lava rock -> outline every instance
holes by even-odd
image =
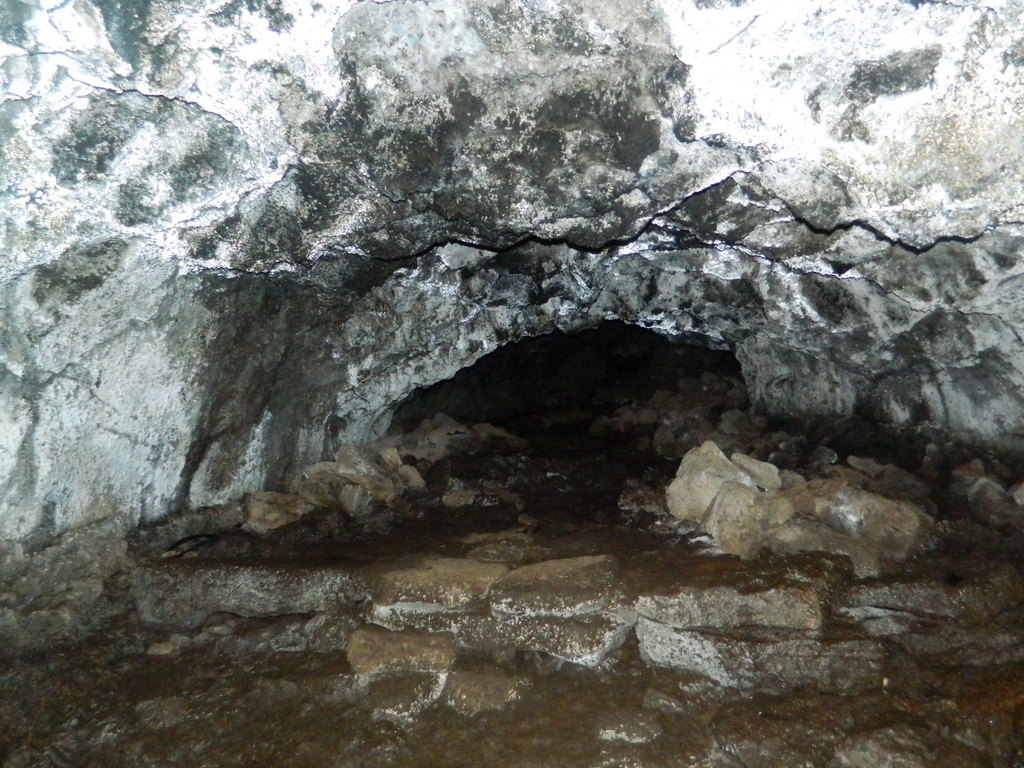
[[[427,556],[418,556],[371,567],[361,572],[368,585],[375,607],[393,606],[397,604],[421,604],[424,610],[450,608],[485,599],[494,584],[509,571],[508,567],[500,563],[482,562],[475,559],[462,559]]]
[[[713,441],[709,440],[686,454],[680,464],[675,478],[666,491],[666,502],[670,514],[680,520],[702,521],[706,511],[724,483],[731,482],[756,490],[756,484],[746,472],[729,460]]]
[[[395,632],[373,627],[364,627],[356,630],[349,639],[347,651],[349,663],[357,674],[370,674],[412,672],[428,672],[439,673],[449,671],[454,663],[458,643],[453,635],[441,633],[425,633],[409,631]]]
[[[863,692],[881,686],[885,654],[879,642],[860,637],[834,637],[820,638],[804,633],[787,631],[735,632],[703,632],[679,629],[642,617],[636,623],[641,655],[648,663],[703,675],[725,686],[768,693],[781,693],[800,688],[810,688],[824,692],[843,693]]]
[[[198,627],[208,615],[219,613],[231,613],[248,617],[258,617],[327,611],[337,605],[366,598],[366,588],[352,573],[342,568],[307,566],[296,564],[249,564],[187,560],[141,566],[133,575],[132,592],[140,617],[148,623],[186,629]]]
[[[731,629],[755,627],[819,630],[828,611],[829,591],[835,586],[820,579],[801,579],[790,565],[746,562],[726,557],[680,557],[671,563],[655,560],[658,576],[644,578],[648,582],[635,585],[638,595],[632,607],[642,617],[681,629]]]
[[[445,695],[446,702],[459,713],[472,716],[482,712],[502,709],[519,699],[522,682],[501,672],[493,671],[456,671],[449,674]]]
[[[489,600],[493,613],[514,616],[545,616],[568,617],[600,611],[623,602],[623,591],[615,558],[607,555],[599,555],[545,561],[515,569],[493,583]]]

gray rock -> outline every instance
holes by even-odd
[[[309,650],[326,653],[337,652],[346,650],[351,634],[359,627],[361,622],[357,619],[354,609],[350,607],[340,606],[316,615],[307,621],[303,628],[303,632],[307,639]]]
[[[215,648],[218,652],[230,654],[240,654],[257,653],[263,654],[282,653],[300,653],[307,650],[309,642],[305,629],[307,621],[305,617],[283,616],[270,619],[236,622],[230,633],[215,637]]]
[[[987,758],[955,740],[946,738],[906,724],[880,728],[850,736],[838,747],[832,760],[827,763],[828,768],[938,768],[951,765],[963,766],[967,768],[980,768],[989,764]]]
[[[755,633],[704,632],[679,629],[641,617],[636,628],[642,656],[648,663],[703,675],[725,686],[768,693],[780,693],[802,688],[809,688],[823,692],[850,693],[875,689],[881,685],[885,654],[878,642],[860,637],[833,637],[819,638],[805,633],[774,630]]]
[[[610,742],[619,742],[629,744],[646,744],[654,741],[663,734],[663,727],[658,716],[655,712],[639,710],[635,711],[626,710],[609,713],[600,718],[597,724],[597,736],[600,740]]]
[[[872,609],[897,612],[907,617],[910,622],[953,622],[967,625],[985,623],[1000,613],[1024,602],[1024,581],[1013,564],[994,562],[932,562],[921,564],[911,570],[876,579],[867,580],[851,586],[839,600],[841,613],[856,618],[869,615]]]
[[[724,483],[729,482],[745,486],[756,491],[756,485],[747,473],[730,461],[714,442],[709,440],[688,452],[681,462],[674,479],[666,490],[666,502],[669,513],[680,520],[702,521],[708,508]]]
[[[982,627],[963,628],[959,627],[942,627],[937,629],[933,626],[920,629],[909,621],[902,621],[893,639],[904,651],[913,656],[926,659],[929,666],[950,668],[969,667],[983,667],[1024,662],[1024,629],[1019,622],[1001,622]]]
[[[132,593],[141,618],[148,623],[187,629],[198,627],[207,616],[217,613],[229,613],[250,617],[327,611],[335,606],[366,597],[365,586],[348,571],[340,568],[309,566],[294,564],[249,564],[188,560],[177,562],[164,562],[140,567],[133,575]]]
[[[368,685],[367,704],[371,707],[375,719],[407,724],[437,702],[442,695],[445,688],[447,674],[405,673],[403,674],[391,674],[371,680]]]

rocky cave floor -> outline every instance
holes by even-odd
[[[928,449],[914,468],[887,463],[897,445],[879,437],[874,458],[849,456],[822,441],[783,432],[746,412],[741,383],[728,376],[706,373],[664,391],[585,410],[569,408],[510,421],[503,428],[467,427],[442,416],[308,470],[294,495],[255,493],[235,507],[205,511],[140,533],[131,548],[138,567],[119,581],[127,610],[82,644],[22,658],[0,671],[0,762],[5,768],[103,766],[713,766],[732,767],[1023,766],[1024,755],[1024,585],[1018,568],[1024,513],[1018,514],[1010,470],[992,460],[955,463]],[[729,518],[724,523],[666,508],[666,492],[683,455],[704,460],[683,489],[684,503],[718,472],[734,472],[736,451],[748,456],[756,482],[735,482],[772,521]],[[876,502],[866,517],[834,509],[849,488]]]

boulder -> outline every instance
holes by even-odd
[[[768,492],[776,492],[782,489],[782,482],[779,469],[771,463],[758,460],[739,452],[734,452],[730,458],[732,462],[749,475],[759,488]]]
[[[244,527],[254,533],[263,534],[297,520],[315,507],[299,495],[264,491],[249,493],[244,497],[242,505],[245,520]]]
[[[862,578],[878,575],[881,571],[881,554],[876,544],[832,529],[815,520],[799,519],[770,529],[760,541],[757,547],[780,555],[789,555],[805,552],[828,552],[848,557],[857,576]]]
[[[755,552],[759,542],[769,527],[769,509],[766,498],[757,491],[748,486],[729,481],[722,484],[703,517],[699,526],[712,536],[718,549],[725,553],[746,557]]]
[[[878,547],[882,561],[900,562],[916,552],[926,544],[932,528],[933,520],[917,506],[908,502],[890,499],[850,486],[845,486],[834,493],[819,499],[815,505],[814,514],[819,520],[835,530],[870,542]]]
[[[756,490],[756,484],[746,472],[728,459],[713,441],[708,440],[686,454],[666,492],[666,502],[669,513],[677,519],[700,522],[724,482],[732,482]]]

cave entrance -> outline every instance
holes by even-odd
[[[569,334],[559,331],[509,344],[489,354],[447,380],[412,393],[395,412],[393,428],[401,429],[441,411],[462,422],[485,422],[534,430],[545,425],[578,425],[628,403],[649,399],[656,391],[678,392],[682,379],[704,380],[702,386],[713,390],[725,384],[740,388],[743,374],[733,353],[709,349],[697,340],[673,341],[641,327],[616,321],[606,321],[595,328]],[[745,408],[745,396],[737,390],[731,402]]]
[[[481,436],[466,450],[456,448],[438,462],[407,447],[428,486],[440,490],[443,507],[454,516],[466,516],[464,507],[489,506],[487,524],[555,528],[587,523],[644,527],[663,511],[663,492],[684,453],[712,436],[721,421],[752,424],[739,363],[731,353],[699,346],[699,340],[672,341],[646,329],[610,320],[593,329],[571,334],[556,332],[510,344],[486,356],[449,379],[412,393],[395,411],[390,434],[393,438],[431,441],[430,431],[465,430]],[[734,430],[725,448],[749,450],[756,446]],[[484,441],[493,425],[509,434],[503,445],[500,432]]]

